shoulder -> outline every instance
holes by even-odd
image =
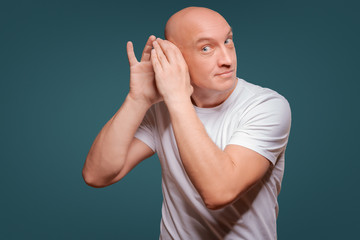
[[[271,89],[262,87],[245,81],[246,80],[239,79],[240,87],[236,105],[241,109],[240,113],[240,117],[242,124],[252,124],[276,127],[277,126],[285,130],[290,128],[291,120],[291,110],[290,105],[286,98],[277,92]]]
[[[239,79],[240,88],[239,91],[238,102],[241,101],[241,104],[249,110],[255,110],[262,111],[260,110],[275,111],[280,111],[284,110],[290,113],[290,105],[286,98],[274,90],[250,83],[242,79]]]
[[[269,88],[263,87],[246,81],[242,79],[239,79],[238,86],[239,90],[238,92],[240,96],[240,97],[244,97],[250,100],[256,100],[275,99],[280,99],[285,102],[287,102],[286,98],[276,91]]]
[[[291,126],[291,111],[289,103],[282,95],[273,90],[245,82],[246,83],[242,83],[242,92],[245,97],[239,95],[240,102],[238,102],[234,108],[236,112],[236,127],[233,135],[228,144],[235,144],[244,146],[261,154],[274,163],[279,155],[286,147]]]

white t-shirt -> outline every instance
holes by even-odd
[[[242,239],[251,240],[276,239],[276,220],[278,212],[277,197],[280,191],[284,168],[284,155],[289,135],[291,120],[291,112],[287,100],[275,91],[249,83],[239,78],[236,87],[227,100],[220,105],[213,108],[202,108],[194,107],[209,136],[222,151],[229,144],[240,145],[253,150],[267,158],[272,164],[265,176],[252,188],[240,198],[231,204],[221,209],[211,210],[207,208],[186,173],[179,154],[168,111],[166,106],[163,102],[153,105],[148,111],[135,136],[149,146],[159,157],[162,169],[162,182],[163,200],[160,239],[208,240],[215,239]]]

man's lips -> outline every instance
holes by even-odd
[[[217,74],[214,76],[219,76],[224,77],[231,76],[234,70],[228,70],[230,71],[225,71]]]

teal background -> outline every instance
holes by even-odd
[[[355,239],[359,229],[359,158],[357,152],[359,131],[359,4],[355,1],[305,1],[178,1],[0,1],[0,94],[1,112],[0,223],[0,239],[158,239],[161,214],[161,169],[156,156],[144,161],[120,182],[101,190],[87,186],[82,179],[81,172],[87,154],[92,142],[102,127],[119,108],[128,91],[129,72],[125,46],[128,40],[133,40],[138,58],[148,36],[152,34],[162,37],[165,23],[170,15],[187,6],[206,6],[221,13],[233,27],[238,57],[238,76],[250,82],[276,90],[289,100],[292,110],[292,127],[286,158],[286,169],[281,193],[279,197],[280,209],[278,220],[278,239]]]

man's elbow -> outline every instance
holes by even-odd
[[[201,196],[206,207],[211,210],[217,210],[225,207],[233,203],[234,202],[246,193],[251,187],[250,183],[247,185],[245,184],[241,186],[238,186],[238,188],[227,188],[227,189],[223,187],[220,189],[212,189],[211,191],[201,194]]]
[[[223,193],[217,192],[219,193],[215,193],[210,196],[205,197],[205,196],[202,197],[204,202],[204,203],[208,209],[213,210],[217,210],[225,207],[234,202],[237,197],[237,195],[232,193]]]
[[[96,188],[102,188],[107,186],[111,184],[107,183],[104,182],[104,181],[97,178],[92,174],[89,173],[83,169],[82,174],[82,176],[84,180],[87,185]]]
[[[84,180],[87,185],[95,188],[99,188],[102,187],[97,180],[96,182],[96,179],[85,171],[84,169],[82,172],[82,176]]]
[[[96,188],[102,188],[110,185],[116,182],[113,180],[118,176],[119,172],[115,170],[109,171],[109,169],[116,169],[115,167],[111,166],[108,165],[110,164],[103,164],[104,162],[108,162],[110,161],[105,161],[104,158],[95,160],[91,158],[93,157],[89,155],[86,159],[84,166],[82,170],[82,176],[84,180],[87,185]],[[101,165],[106,165],[107,167],[105,170],[103,166]]]

